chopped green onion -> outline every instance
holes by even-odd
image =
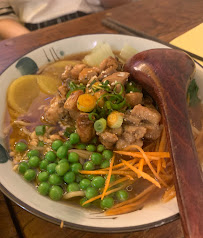
[[[44,135],[45,133],[45,129],[46,131],[45,125],[38,125],[40,126],[36,126],[35,131],[37,136]]]
[[[95,121],[94,125],[94,129],[97,130],[95,131],[100,133],[103,132],[106,128],[106,120],[103,118],[98,119],[100,120]]]
[[[111,105],[112,109],[117,110],[118,110],[125,106],[126,104],[126,99],[124,99],[121,103],[117,104],[113,104],[111,101]]]
[[[99,118],[99,115],[97,113],[93,112],[91,113],[89,113],[88,116],[89,120],[94,121],[96,121],[94,120]]]
[[[124,86],[120,83],[116,83],[114,87],[113,93],[114,92],[116,94],[122,95],[122,94],[124,91]],[[120,85],[121,89],[120,87],[120,92],[116,92],[117,87],[115,86]]]

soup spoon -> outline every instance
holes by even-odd
[[[173,163],[175,178],[175,185],[180,215],[184,232],[185,238],[198,238],[203,237],[203,175],[195,146],[189,119],[188,114],[186,95],[188,84],[194,73],[195,69],[195,63],[187,54],[181,51],[172,49],[153,49],[138,53],[128,60],[124,67],[124,70],[129,72],[133,80],[141,84],[146,91],[156,100],[163,116],[163,122],[165,126],[169,143],[169,149]]]

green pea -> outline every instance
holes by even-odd
[[[44,146],[44,142],[43,141],[39,141],[38,144],[39,147],[43,147]]]
[[[116,197],[119,202],[122,202],[128,199],[129,196],[127,191],[125,190],[120,190],[116,192]]]
[[[73,163],[71,166],[71,171],[77,174],[78,174],[81,169],[82,171],[82,165],[79,163]]]
[[[76,181],[78,183],[80,183],[81,180],[85,178],[85,176],[81,174],[76,174],[75,182]]]
[[[80,189],[79,185],[75,182],[68,184],[67,188],[67,192],[70,192],[79,191]]]
[[[105,197],[104,197],[102,201],[101,199],[100,205],[102,209],[107,209],[111,208],[114,204],[114,199],[111,197],[107,197],[109,196]]]
[[[72,148],[72,145],[70,141],[68,139],[65,143],[64,141],[63,147],[64,145],[68,150]]]
[[[86,146],[86,150],[92,152],[96,151],[96,146],[91,144]]]
[[[94,165],[92,161],[86,161],[83,166],[84,170],[89,170],[90,171],[95,169]]]
[[[24,174],[28,169],[29,167],[27,163],[25,162],[21,162],[18,167],[18,170],[20,174]]]
[[[26,144],[22,142],[18,142],[15,146],[15,150],[18,152],[24,152],[27,148],[27,144]]]
[[[97,151],[101,153],[102,152],[106,149],[105,148],[102,144],[99,144],[97,147]]]
[[[42,170],[47,170],[48,162],[47,160],[42,160],[39,165],[41,171]]]
[[[50,173],[48,174],[53,174],[55,171],[56,165],[58,164],[54,163],[51,163],[47,165],[47,171]]]
[[[91,161],[92,161],[94,165],[100,165],[102,161],[102,155],[99,153],[93,152],[95,153],[92,153],[91,157]]]
[[[80,138],[78,134],[76,133],[72,133],[70,136],[70,143],[72,144],[76,144],[80,142]]]
[[[81,198],[80,201],[80,205],[85,208],[88,208],[90,205],[90,203],[88,203],[84,205],[82,204],[88,200],[85,196],[84,198]]]
[[[28,169],[24,174],[24,176],[25,180],[29,181],[33,181],[35,179],[36,175],[36,171],[32,169]]]
[[[69,163],[64,163],[66,162],[62,163],[61,163],[57,165],[55,169],[57,174],[60,176],[64,176],[67,171],[68,171],[70,166],[69,167]]]
[[[52,145],[52,149],[55,151],[57,151],[59,147],[63,145],[63,141],[62,141],[58,139],[58,140],[53,141]]]
[[[103,158],[106,159],[110,160],[112,157],[113,156],[113,152],[110,150],[104,150],[102,154]]]
[[[39,151],[37,150],[30,150],[27,154],[28,158],[31,158],[33,156],[38,156],[39,158]]]
[[[110,165],[110,161],[109,160],[105,160],[101,163],[100,168],[105,169],[103,168],[108,168]]]
[[[64,132],[64,136],[68,138],[69,136],[70,138],[71,133],[74,133],[75,129],[75,127],[71,126],[73,127],[69,126],[71,127],[66,127],[66,131]],[[71,93],[71,89],[66,96],[68,95],[69,97]],[[67,98],[68,98],[68,97],[67,96]]]
[[[96,188],[92,187],[89,187],[87,188],[85,193],[87,198],[89,199],[98,195],[98,190]]]
[[[62,184],[62,178],[56,174],[52,174],[49,176],[49,180],[48,180],[51,185],[58,185]]]
[[[37,189],[40,194],[44,196],[48,195],[50,188],[50,184],[46,182],[42,182],[42,184],[41,182]]]
[[[111,174],[110,183],[111,183],[115,181],[116,180],[116,176],[113,174],[112,176]],[[106,180],[108,175],[105,175],[104,178]]]
[[[29,159],[28,163],[29,167],[33,168],[37,168],[38,167],[40,162],[40,158],[37,156],[33,156]]]
[[[46,129],[45,125],[40,125],[35,128],[35,132],[37,136],[40,136],[45,134]]]
[[[90,180],[91,180],[96,176],[92,174],[87,175],[85,176]]]
[[[60,186],[54,185],[50,188],[49,195],[49,197],[53,200],[57,201],[61,199],[63,195],[63,190]]]
[[[68,155],[68,161],[72,163],[75,163],[79,161],[79,155],[78,154],[74,152],[70,152]]]
[[[98,139],[96,138],[98,137],[94,137],[90,142],[92,144],[97,144]]]
[[[67,156],[68,148],[67,147],[63,145],[64,146],[60,146],[57,151],[57,157],[61,159],[68,157]]]
[[[96,178],[95,176],[91,182],[91,185],[96,188],[98,188],[98,189],[103,187],[105,183],[105,179],[101,176],[96,176]]]
[[[50,163],[51,162],[55,162],[56,158],[56,154],[52,151],[48,151],[45,155],[45,159]]]
[[[48,180],[49,176],[49,173],[45,171],[44,172],[40,172],[38,175],[38,179],[40,182],[44,182]]]
[[[89,179],[82,179],[80,182],[80,188],[84,190],[88,189],[86,188],[90,186],[91,182]]]
[[[67,172],[64,176],[64,180],[66,183],[70,183],[74,182],[76,177],[74,172],[71,171]]]
[[[65,163],[69,163],[67,159],[61,159],[58,163],[58,164]]]
[[[76,149],[85,150],[86,149],[86,145],[81,143],[79,145],[78,143],[75,147]]]

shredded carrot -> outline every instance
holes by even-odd
[[[121,163],[118,164],[113,166],[112,169],[115,170],[113,169],[117,169],[121,168],[121,170],[125,169],[121,167],[127,167],[123,165],[125,164]],[[133,159],[128,161],[134,163],[138,161],[140,159]],[[103,171],[109,170],[109,166],[108,168],[100,169]]]
[[[109,186],[112,172],[112,168],[114,163],[115,158],[115,154],[114,154],[111,160],[109,169],[108,173],[109,172],[106,179],[105,184],[104,190],[102,194],[101,200],[103,200],[104,197],[107,190]]]
[[[115,181],[109,184],[109,188],[110,188],[116,185],[125,181],[129,179],[128,177],[125,177],[118,179]]]
[[[126,175],[126,178],[127,176],[130,180],[134,180],[134,179],[131,175]]]
[[[146,179],[157,186],[158,187],[160,188],[161,187],[160,185],[156,180],[146,173],[141,171],[130,164],[126,161],[122,160],[124,164],[125,164],[139,176],[141,176],[145,179]]]
[[[154,186],[156,185],[151,185],[135,197],[132,198],[120,203],[113,206],[112,209],[121,207],[127,204],[135,202],[140,199],[147,194],[151,193],[156,187]]]
[[[97,170],[93,171],[81,170],[82,171],[78,171],[82,174],[95,174],[104,175],[109,173],[109,171]],[[134,176],[134,173],[130,171],[123,171],[115,170],[117,171],[112,171],[111,174],[120,175],[125,175],[123,176],[129,175]]]
[[[162,198],[163,203],[164,202],[167,202],[176,196],[176,193],[174,185],[172,186],[167,190],[165,192]]]
[[[105,193],[105,196],[118,191],[126,187],[127,185],[128,184],[125,184],[121,185],[121,186],[110,190]],[[94,201],[102,197],[102,194],[96,196],[92,198],[91,198],[83,203],[82,205],[84,205]]]
[[[145,154],[148,152],[144,152],[142,148],[138,146],[136,146],[139,151],[140,151],[144,158],[147,164],[156,178],[166,187],[167,187],[167,185],[160,177],[156,172],[153,167],[149,160],[148,156]],[[163,152],[161,153],[166,153],[164,152]]]
[[[165,158],[169,158],[170,156],[169,152],[146,152],[142,151],[149,157],[149,159],[155,160],[153,159],[157,160],[160,159],[155,157]],[[143,154],[140,152],[135,152],[119,151],[113,151],[118,154],[130,156],[139,158],[143,158]],[[141,148],[140,146],[139,148]]]
[[[161,162],[161,157],[157,162],[157,174],[159,174],[161,170],[162,165]]]
[[[166,168],[166,162],[164,158],[161,159],[162,163],[162,167],[165,168]]]
[[[144,162],[145,162],[143,158],[141,159],[140,160],[138,169],[141,171],[143,171]],[[140,178],[140,175],[138,175],[138,178]]]
[[[139,209],[143,206],[143,204],[148,198],[150,194],[147,194],[139,200],[131,204],[126,205],[118,208],[112,208],[106,211],[105,214],[106,215],[118,215],[126,213],[132,212]]]

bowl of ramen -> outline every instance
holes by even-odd
[[[142,87],[130,78],[130,74],[124,71],[123,67],[126,61],[135,54],[144,50],[156,48],[166,48],[161,44],[135,37],[120,35],[101,34],[79,36],[65,39],[48,44],[30,52],[7,68],[0,77],[1,92],[0,99],[1,103],[0,154],[0,189],[12,200],[30,212],[53,223],[82,230],[104,232],[119,232],[141,230],[161,225],[178,218],[178,209],[173,181],[173,170],[161,114],[155,101]],[[201,145],[203,138],[202,128],[201,101],[203,94],[203,68],[196,62],[196,72],[189,86],[187,94],[190,118],[198,153],[202,153]]]

